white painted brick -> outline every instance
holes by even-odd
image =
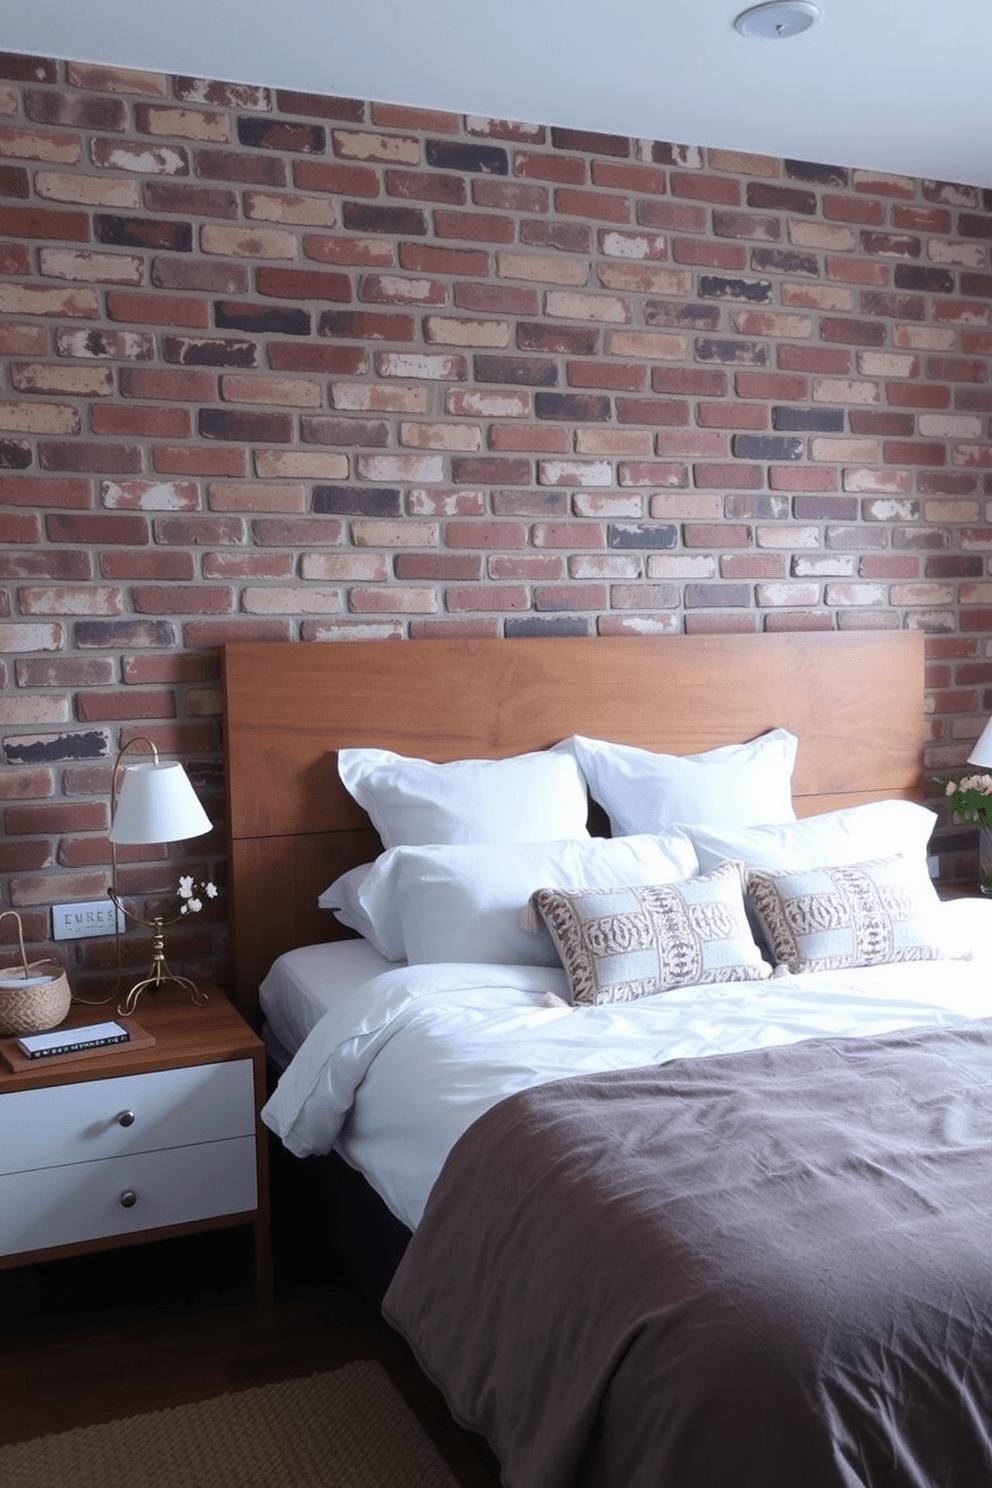
[[[759,548],[783,550],[798,549],[815,549],[820,547],[820,529],[814,526],[796,526],[788,524],[777,526],[759,525],[755,532],[756,543]]]

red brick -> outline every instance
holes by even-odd
[[[684,427],[690,423],[690,404],[682,399],[638,399],[621,397],[616,399],[616,416],[620,423],[630,423]]]
[[[516,233],[515,221],[511,218],[487,213],[443,211],[439,210],[434,213],[435,231],[439,237],[476,241],[491,244],[509,243],[514,241]]]
[[[500,635],[499,621],[495,619],[482,619],[470,621],[460,620],[456,621],[446,620],[423,620],[411,621],[410,628],[411,639],[430,639],[439,638],[448,640],[455,639],[463,640],[492,639]]]
[[[699,426],[705,428],[729,428],[745,430],[765,430],[769,428],[769,412],[765,405],[761,404],[722,402],[699,402],[696,411],[696,419]]]
[[[529,606],[528,591],[520,585],[486,585],[480,584],[466,587],[461,586],[449,588],[445,591],[446,608],[450,611],[465,611],[500,612],[526,610]]]
[[[109,291],[107,295],[108,312],[113,320],[123,322],[197,328],[207,328],[211,323],[209,308],[204,302],[188,297],[169,296]]]
[[[134,438],[163,439],[182,439],[190,436],[192,425],[189,411],[181,408],[150,408],[136,405],[132,406],[98,406],[91,409],[90,417],[94,433]]]
[[[842,375],[850,371],[851,363],[850,354],[842,349],[831,349],[814,347],[803,345],[781,345],[777,351],[777,360],[780,367],[786,372],[802,372],[816,374]]]
[[[843,283],[851,283],[864,286],[885,287],[890,284],[890,270],[886,264],[859,259],[835,257],[827,257],[825,266],[827,278],[832,281]]]
[[[139,552],[128,551],[103,553],[100,558],[100,573],[103,578],[118,581],[149,580],[190,582],[196,577],[194,561],[190,554],[174,552]]]
[[[193,588],[189,586],[173,587],[158,585],[139,585],[132,590],[132,601],[136,613],[148,615],[181,615],[222,614],[232,610],[232,592],[228,587],[200,585]]]
[[[40,465],[46,470],[121,474],[139,472],[142,467],[142,453],[138,446],[103,443],[81,440],[77,443],[46,441],[39,444]]]
[[[46,518],[46,528],[50,541],[81,544],[119,544],[132,546],[146,544],[149,539],[147,520],[141,516],[115,515],[99,513],[80,515],[69,515],[53,513]]]
[[[673,196],[733,207],[741,204],[741,186],[739,181],[729,176],[715,176],[704,173],[674,171],[670,172],[670,187]]]
[[[257,293],[266,296],[290,299],[301,299],[321,301],[348,302],[352,299],[351,281],[346,275],[260,265],[256,272]]]
[[[825,193],[822,202],[823,215],[829,221],[841,221],[879,227],[884,225],[886,218],[886,209],[882,203],[864,198],[841,196],[831,193]]]
[[[697,464],[694,469],[694,480],[697,487],[733,490],[750,490],[761,489],[763,482],[763,472],[760,466],[750,466],[743,463],[737,465]]]
[[[515,579],[527,582],[561,580],[565,574],[565,564],[562,557],[537,555],[508,556],[500,555],[490,557],[487,563],[487,571],[490,578],[502,580]]]
[[[22,507],[26,506],[44,508],[85,510],[91,507],[93,502],[92,487],[89,481],[68,479],[62,480],[32,475],[6,475],[0,471],[0,506]]]
[[[414,242],[401,242],[400,247],[400,263],[403,268],[414,272],[462,275],[476,278],[485,277],[488,271],[488,255],[481,251],[471,251],[425,245]]]
[[[686,546],[697,548],[726,547],[749,547],[753,541],[750,527],[716,524],[686,523],[683,530],[683,539]]]
[[[707,229],[707,212],[705,208],[682,202],[653,199],[640,199],[636,207],[636,220],[639,225],[683,234],[704,233]]]
[[[448,521],[445,530],[445,539],[448,546],[453,548],[488,549],[509,549],[526,547],[528,540],[528,530],[525,525],[505,522],[470,522]]]
[[[26,513],[5,513],[0,510],[0,543],[7,544],[22,543],[26,544],[37,543],[41,537],[41,525],[38,516]]]
[[[478,582],[482,577],[482,557],[468,553],[416,553],[398,552],[394,560],[396,579],[420,581],[430,580],[447,581]],[[500,574],[493,577],[518,577],[512,574]]]
[[[200,405],[211,402],[217,397],[217,383],[214,374],[189,370],[175,371],[168,369],[123,367],[119,374],[122,395],[127,398],[148,399],[160,402],[187,402]]]
[[[925,370],[927,378],[939,381],[984,383],[988,381],[989,372],[985,360],[978,358],[948,357],[933,356],[926,359]]]
[[[945,409],[951,407],[951,394],[948,388],[934,384],[910,383],[889,383],[884,386],[888,403],[897,406],[916,407],[934,409]]]
[[[485,313],[527,316],[537,315],[539,311],[539,297],[536,290],[522,287],[494,284],[456,283],[454,287],[454,300],[457,307]]]
[[[728,271],[740,271],[747,267],[747,250],[742,246],[734,243],[722,242],[708,242],[692,238],[680,238],[675,239],[672,244],[672,257],[678,263],[690,264],[700,267],[717,268]]]
[[[910,442],[888,441],[883,448],[883,457],[887,464],[898,465],[902,464],[921,465],[943,465],[947,459],[947,449],[943,443],[931,442],[914,443]]]
[[[546,188],[492,178],[479,178],[472,181],[472,200],[477,206],[508,211],[546,214],[549,209],[549,196]]]
[[[595,221],[626,224],[630,221],[629,205],[625,197],[610,194],[575,190],[562,187],[554,192],[555,210],[561,214],[589,218]]]
[[[33,207],[17,208],[8,205],[4,207],[3,229],[6,236],[84,242],[90,241],[90,226],[88,217],[84,214]]]
[[[466,183],[462,177],[451,174],[396,170],[390,170],[385,173],[386,194],[390,196],[406,200],[427,201],[445,205],[462,205],[466,200]]]
[[[759,629],[760,623],[758,616],[739,613],[719,614],[702,614],[697,612],[688,614],[685,618],[685,633],[709,635],[720,634],[753,633]],[[776,628],[772,623],[785,617],[768,616],[765,623],[769,629]]]
[[[491,427],[488,437],[488,447],[495,451],[527,451],[545,453],[568,453],[572,446],[568,430],[547,426],[509,424]]]
[[[54,863],[53,851],[47,840],[33,841],[20,841],[0,844],[0,872],[19,873],[44,870],[52,867]],[[30,940],[36,937],[32,935],[29,920],[22,908],[20,917],[25,937]],[[39,918],[42,922],[37,932],[37,939],[47,934],[47,912]],[[3,941],[10,941],[12,934],[5,926],[1,926],[0,933]]]
[[[101,802],[64,802],[35,806],[9,806],[3,811],[4,826],[7,834],[19,836],[82,831],[106,831],[109,826],[109,803]]]
[[[576,158],[523,151],[517,151],[513,158],[513,169],[514,175],[526,178],[576,185],[584,184],[588,180],[585,162]]]
[[[175,475],[234,478],[244,476],[248,469],[247,453],[242,447],[215,448],[157,446],[154,451],[152,463],[155,471],[165,475]]]
[[[94,691],[80,696],[77,705],[81,721],[118,721],[142,718],[157,719],[174,717],[176,712],[174,694],[169,690],[150,692],[132,688],[108,692]]]
[[[267,351],[270,368],[275,371],[317,372],[331,374],[363,374],[367,369],[367,354],[361,346],[312,345],[298,342],[269,342]]]
[[[829,631],[833,629],[833,617],[827,612],[806,612],[792,611],[785,613],[769,613],[764,616],[764,629],[770,633]]]
[[[512,485],[531,485],[533,476],[531,462],[527,460],[480,456],[465,456],[452,459],[452,476],[457,483],[472,486],[481,484]]]

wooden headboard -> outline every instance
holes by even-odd
[[[887,796],[922,798],[923,636],[915,631],[685,637],[231,644],[225,647],[223,672],[231,945],[237,1006],[257,1022],[257,986],[275,957],[290,948],[349,934],[315,904],[318,895],[337,875],[382,850],[368,819],[343,790],[336,773],[337,748],[375,746],[440,762],[458,758],[495,758],[546,747],[575,732],[678,755],[749,739],[773,726],[786,726],[800,737],[793,787],[797,814],[803,815]]]

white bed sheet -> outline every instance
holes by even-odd
[[[393,969],[399,964],[388,960],[368,941],[362,938],[352,938],[298,948],[279,957],[270,969],[260,988],[260,1003],[265,1017],[264,1040],[279,1065],[285,1066],[319,1020],[331,1008],[340,989],[361,984],[384,971]]]
[[[359,951],[348,974],[335,947],[307,947],[282,957],[261,990],[266,1019],[301,1029],[306,1010],[318,1016],[262,1112],[264,1122],[299,1156],[335,1149],[361,1172],[405,1225],[414,1229],[451,1146],[476,1118],[507,1094],[561,1077],[794,1042],[809,1037],[867,1036],[929,1025],[951,1026],[992,1015],[992,902],[975,899],[942,904],[939,915],[958,959],[683,988],[624,1004],[577,1008],[546,1005],[546,993],[565,994],[565,974],[560,969],[469,964],[407,966],[390,963],[363,982],[347,979],[372,963]],[[286,986],[299,993],[291,1019],[276,1007]]]

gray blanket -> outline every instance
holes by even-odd
[[[507,1488],[972,1488],[992,1483],[992,1025],[871,1039],[829,1040],[561,1081],[507,1098],[475,1123],[451,1153],[385,1300],[385,1315],[405,1335],[461,1422],[484,1434],[502,1462]]]

